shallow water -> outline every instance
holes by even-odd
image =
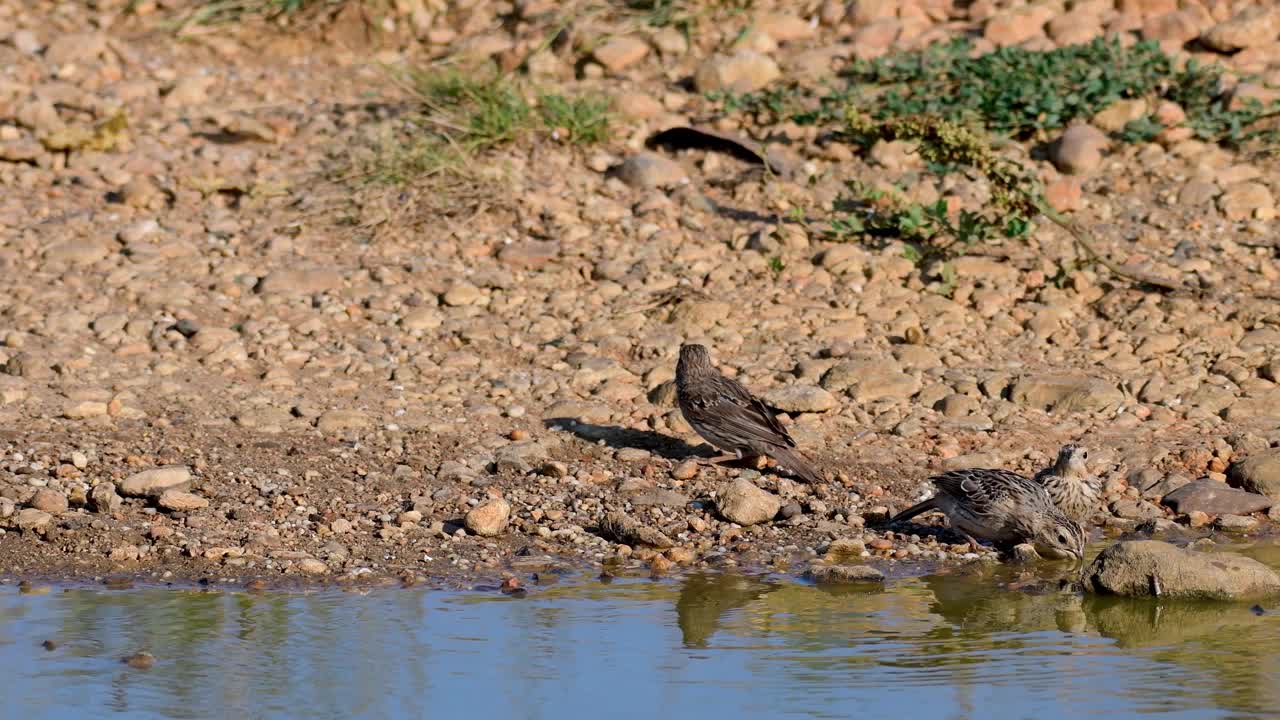
[[[1144,715],[1176,718],[1273,717],[1280,704],[1280,615],[1255,614],[1247,604],[1195,604],[1086,598],[1039,583],[1022,590],[994,589],[1003,579],[986,571],[891,582],[884,591],[861,587],[823,588],[781,578],[705,574],[681,580],[563,581],[515,600],[497,593],[385,589],[362,594],[331,591],[307,594],[77,589],[22,594],[13,586],[0,587],[0,716],[16,718],[319,718],[836,717],[1029,718]],[[134,669],[120,659],[141,650],[155,655],[151,669]]]

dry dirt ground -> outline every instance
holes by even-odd
[[[911,262],[901,242],[837,242],[824,230],[847,180],[904,182],[926,197],[968,197],[973,183],[921,179],[920,159],[894,142],[853,150],[793,122],[764,128],[720,112],[703,90],[725,81],[737,90],[829,81],[849,62],[967,33],[984,49],[1016,43],[1041,50],[1106,34],[1161,39],[1170,50],[1247,66],[1264,97],[1280,73],[1280,18],[1232,18],[1252,3],[1147,1],[1016,3],[650,3],[680,12],[689,35],[623,4],[369,2],[319,5],[281,22],[250,15],[219,24],[174,23],[211,3],[6,1],[0,4],[0,563],[7,577],[202,579],[218,582],[423,581],[454,585],[582,567],[634,573],[735,566],[801,571],[831,548],[892,573],[975,559],[943,529],[877,527],[884,515],[924,496],[931,472],[974,464],[1033,472],[1069,440],[1085,444],[1107,496],[1095,534],[1149,531],[1218,538],[1269,534],[1271,520],[1240,505],[1164,508],[1163,495],[1200,476],[1280,494],[1280,373],[1275,160],[1171,133],[1150,141],[1089,149],[1067,176],[1047,159],[1028,160],[1065,210],[1095,233],[1109,258],[1171,276],[1190,288],[1173,292],[1135,284],[1081,259],[1068,235],[1044,222],[1027,239],[979,246],[945,271]],[[537,125],[467,156],[463,166],[384,181],[420,124],[421,100],[400,78],[402,68],[474,67],[481,60],[509,74],[521,89],[612,99],[608,138],[583,145]],[[719,364],[784,411],[799,445],[832,475],[812,488],[765,469],[704,467],[688,461],[709,454],[673,407],[671,380],[680,343],[705,341]],[[652,133],[692,123],[768,142],[792,170],[779,174],[715,149],[645,149]],[[770,493],[750,500],[767,518],[730,522],[721,509],[736,477]],[[1254,33],[1233,52],[1216,52],[1202,39],[1232,21]]]

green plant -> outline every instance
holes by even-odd
[[[1145,116],[1128,122],[1122,130],[1119,136],[1121,140],[1127,143],[1139,143],[1152,141],[1159,133],[1165,129],[1164,125],[1158,122],[1152,116]]]
[[[791,207],[786,211],[785,216],[788,221],[799,225],[808,228],[809,221],[805,210],[802,206],[796,205]]]
[[[1022,138],[1036,131],[1062,127],[1075,118],[1088,117],[1117,100],[1150,95],[1173,73],[1172,60],[1154,43],[1140,43],[1126,48],[1116,40],[1098,39],[1090,43],[1041,52],[1015,47],[1004,48],[971,58],[972,45],[965,38],[921,50],[855,64],[849,76],[855,82],[881,86],[873,114],[878,119],[928,113],[956,121],[979,121],[991,131]]]
[[[720,104],[722,111],[731,115],[752,115],[762,124],[770,124],[787,119],[801,110],[799,103],[803,101],[804,93],[800,88],[793,86],[785,86],[748,93],[738,93],[731,91],[713,91],[706,93],[707,99]]]
[[[839,240],[892,236],[904,240],[917,261],[946,260],[969,251],[974,245],[1030,235],[1036,219],[1045,218],[1068,231],[1081,251],[1081,262],[1101,265],[1117,276],[1164,288],[1179,289],[1180,284],[1118,265],[1096,251],[1091,235],[1048,205],[1035,172],[993,149],[1004,138],[1043,140],[1071,122],[1092,116],[1122,99],[1142,99],[1152,106],[1161,101],[1175,102],[1187,115],[1181,126],[1192,129],[1199,140],[1234,146],[1264,140],[1271,149],[1280,145],[1280,131],[1261,122],[1280,115],[1280,101],[1267,103],[1223,93],[1223,68],[1189,61],[1182,68],[1153,41],[1125,47],[1113,38],[1043,52],[1011,47],[976,56],[969,41],[961,39],[870,61],[857,61],[846,75],[847,85],[816,92],[792,85],[744,95],[723,94],[712,97],[726,114],[753,114],[757,122],[837,123],[839,138],[865,149],[882,140],[913,140],[928,172],[939,176],[962,170],[983,176],[992,195],[984,207],[951,209],[945,203],[915,204],[853,183],[830,219],[830,237]],[[1150,115],[1129,123],[1115,135],[1122,142],[1149,142],[1167,128]]]
[[[565,130],[568,134],[568,140],[580,144],[586,144],[602,142],[607,139],[610,119],[609,111],[610,101],[607,97],[592,97],[586,96],[570,98],[555,94],[541,95],[539,106],[539,111],[545,125],[553,130]]]
[[[1235,102],[1221,91],[1224,68],[1190,61],[1182,68],[1154,42],[1141,42],[1125,48],[1118,40],[1100,38],[1088,43],[1039,52],[1011,46],[974,57],[972,43],[962,38],[920,49],[855,63],[845,75],[846,85],[813,92],[799,87],[773,88],[746,95],[715,95],[725,113],[754,115],[759,123],[789,120],[800,124],[839,121],[846,105],[863,106],[873,120],[928,115],[981,128],[997,134],[1022,139],[1043,135],[1082,118],[1088,118],[1120,99],[1171,100],[1186,110],[1186,122],[1200,140],[1231,145],[1262,139],[1275,142],[1278,133],[1259,127],[1259,120],[1280,114],[1280,101],[1267,104],[1254,100]],[[1143,118],[1117,134],[1125,142],[1148,142],[1161,129],[1152,118]]]
[[[906,259],[914,266],[918,267],[924,262],[925,256],[917,246],[908,244],[903,247],[902,255]]]
[[[898,193],[885,193],[853,181],[847,184],[852,194],[844,198],[846,206],[860,210],[861,216],[838,218],[832,225],[832,236],[843,240],[860,233],[876,236],[898,237],[911,243],[908,247],[915,264],[936,258],[949,258],[965,254],[973,245],[1001,238],[1016,238],[1030,234],[1031,219],[1020,215],[1004,216],[962,209],[954,213],[950,211],[946,199],[927,204],[909,202]]]
[[[981,212],[961,210],[954,221],[947,215],[945,202],[930,207],[909,205],[892,210],[879,219],[874,213],[864,218],[846,219],[845,228],[860,226],[869,230],[879,224],[927,241],[930,252],[945,258],[967,251],[973,244],[997,237],[1021,237],[1030,234],[1033,217],[1044,216],[1068,232],[1090,262],[1098,263],[1117,276],[1170,289],[1180,289],[1178,284],[1116,265],[1097,251],[1089,234],[1049,206],[1034,173],[1015,161],[996,152],[980,131],[957,122],[930,115],[898,117],[878,121],[850,107],[846,114],[843,138],[866,147],[877,140],[909,140],[918,143],[918,152],[925,161],[966,168],[985,177],[993,194],[990,203]]]
[[[418,100],[419,109],[399,125],[398,132],[383,133],[364,163],[361,175],[383,182],[402,183],[417,177],[445,174],[466,175],[474,169],[473,157],[492,148],[514,142],[536,130],[567,133],[567,141],[584,144],[607,140],[610,120],[608,99],[587,97],[572,98],[553,93],[540,94],[536,111],[517,84],[504,76],[483,72],[465,74],[455,69],[409,70],[403,77],[404,84]]]
[[[1217,65],[1205,65],[1191,59],[1182,71],[1176,75],[1167,94],[1168,98],[1182,107],[1187,117],[1185,125],[1193,129],[1200,140],[1238,145],[1248,140],[1262,139],[1273,143],[1278,135],[1274,129],[1266,130],[1254,127],[1259,120],[1280,114],[1280,101],[1265,105],[1255,98],[1247,98],[1233,106],[1232,98],[1221,92],[1223,69]]]
[[[707,99],[719,104],[721,111],[730,115],[751,115],[759,125],[767,125],[790,120],[804,126],[839,119],[845,107],[859,96],[857,88],[828,88],[820,95],[816,95],[810,90],[794,84],[748,93],[736,93],[729,91],[713,91],[706,94]]]
[[[429,120],[444,132],[449,133],[463,146],[473,150],[485,148],[515,139],[520,132],[528,128],[532,112],[530,106],[512,82],[501,76],[469,76],[455,70],[440,72],[416,70],[409,73],[410,83],[428,114]]]
[[[768,265],[771,271],[776,274],[781,272],[785,269],[786,265],[785,261],[779,256],[773,256],[768,261]]]
[[[365,160],[362,174],[376,181],[393,184],[402,184],[421,177],[429,177],[447,173],[461,173],[467,166],[467,161],[470,156],[462,147],[441,136],[428,133],[406,140],[383,133],[382,137],[376,142],[371,155]]]
[[[958,279],[954,264],[950,262],[945,262],[940,267],[941,282],[938,288],[939,293],[950,298],[953,295]]]

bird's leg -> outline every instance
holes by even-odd
[[[966,533],[961,533],[967,540],[970,547],[970,551],[977,554],[980,550],[980,546],[977,540],[970,535]]]
[[[709,458],[699,458],[696,462],[709,466],[714,466],[721,465],[728,462],[740,460],[740,457],[734,453],[725,453]]]

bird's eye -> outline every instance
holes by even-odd
[[[1086,459],[1088,458],[1088,454],[1087,451],[1083,451],[1081,455],[1082,459]]]

